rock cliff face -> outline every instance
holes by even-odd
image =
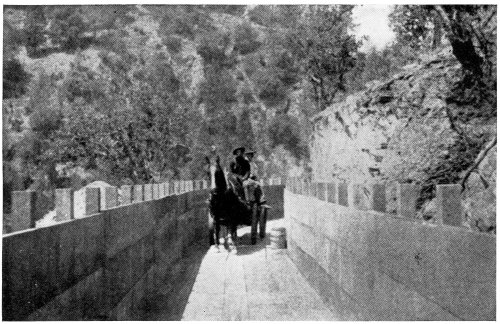
[[[457,133],[453,131],[446,112],[446,98],[450,96],[453,86],[461,79],[461,67],[448,48],[418,63],[404,67],[402,72],[383,82],[377,81],[367,85],[367,89],[352,95],[326,109],[313,119],[314,129],[311,141],[311,160],[314,180],[327,181],[337,178],[362,183],[385,180],[392,181],[421,183],[429,177],[428,171],[436,168],[443,160],[450,156],[449,148],[457,141]],[[496,161],[496,152],[490,152],[479,168],[487,170],[481,173],[488,184],[484,185],[477,174],[469,178],[463,198],[466,216],[470,219],[488,219],[486,227],[494,223],[496,169],[492,161]],[[432,217],[432,209],[427,201],[423,206],[420,216]],[[491,134],[495,134],[495,120],[488,126]],[[482,206],[473,201],[478,198]]]
[[[383,82],[374,82],[368,86],[367,90],[351,95],[341,102],[334,104],[314,118],[314,132],[311,146],[311,155],[314,177],[318,179],[344,178],[356,181],[364,181],[393,174],[395,165],[401,164],[402,157],[408,159],[413,155],[417,156],[419,152],[402,152],[409,148],[400,144],[405,141],[440,142],[447,137],[452,137],[449,123],[443,111],[445,105],[445,94],[449,92],[451,85],[459,78],[460,64],[445,50],[435,57],[422,63],[404,67],[404,71]],[[426,161],[411,161],[417,165]]]

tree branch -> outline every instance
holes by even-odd
[[[462,192],[464,192],[465,188],[465,184],[471,174],[479,165],[484,159],[489,151],[495,146],[496,146],[497,141],[497,137],[495,135],[495,138],[489,142],[483,150],[479,153],[474,162],[474,163],[466,172],[463,179],[461,181]]]

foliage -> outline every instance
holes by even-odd
[[[254,78],[259,86],[260,91],[259,94],[259,98],[267,103],[268,105],[273,106],[283,101],[286,97],[286,87],[278,77],[276,74],[272,73],[268,70],[263,71],[259,71],[255,73]]]
[[[28,84],[30,80],[31,75],[26,72],[23,67],[17,59],[12,59],[8,60],[4,59],[3,64],[3,99],[20,97],[26,93]]]
[[[288,47],[300,64],[312,88],[312,97],[315,101],[319,110],[323,110],[332,103],[337,93],[346,91],[346,75],[355,65],[355,55],[360,44],[349,31],[352,27],[352,21],[351,17],[353,6],[309,6],[305,12],[305,16],[298,26],[290,31],[285,40]]]
[[[43,6],[31,6],[33,7],[28,7],[26,21],[24,29],[24,33],[26,38],[25,44],[29,54],[37,54],[39,46],[45,43],[45,32],[44,30],[47,24]]]
[[[246,147],[251,148],[255,145],[255,140],[251,120],[251,115],[249,110],[245,109],[242,113],[238,121],[237,130],[237,137],[242,145]]]
[[[373,48],[367,53],[359,52],[356,57],[356,64],[354,68],[346,74],[347,89],[351,92],[359,91],[365,89],[368,82],[376,80],[383,81],[389,78],[395,74],[401,71],[404,66],[416,60],[418,56],[416,51],[412,49],[408,46],[397,42],[380,50]]]
[[[15,59],[20,47],[24,45],[25,41],[24,33],[22,30],[15,28],[8,22],[4,18],[3,27],[3,49],[4,61],[11,60]]]
[[[404,44],[416,50],[419,50],[425,48],[435,47],[440,44],[440,38],[442,34],[442,25],[438,16],[432,10],[432,6],[422,5],[396,5],[389,16],[391,25],[396,34],[396,41],[399,43]]]
[[[216,31],[212,32],[206,32],[200,35],[197,40],[197,53],[203,58],[205,66],[211,66],[215,65],[226,68],[232,68],[236,63],[236,57],[234,52],[229,53],[228,50],[231,44],[231,36],[228,32],[220,31]]]
[[[42,71],[39,76],[37,81],[30,94],[29,110],[30,114],[30,124],[32,131],[42,136],[42,138],[47,138],[61,126],[62,122],[62,117],[53,78]]]
[[[63,90],[67,100],[71,103],[80,98],[86,102],[89,103],[103,96],[103,82],[99,80],[99,76],[87,66],[85,64],[85,59],[82,54],[77,54],[76,57],[75,62],[71,64],[71,69],[64,81],[63,86]]]
[[[300,125],[298,119],[289,115],[277,114],[270,123],[268,130],[272,148],[281,145],[282,145],[298,159],[304,158],[307,151],[306,146],[302,141],[300,131]]]
[[[165,35],[175,34],[193,40],[198,33],[197,30],[208,31],[213,29],[211,22],[212,20],[207,12],[203,8],[202,6],[196,5],[191,5],[185,6],[179,5],[171,6],[145,6],[152,11],[156,11],[161,15],[160,28],[160,34]]]
[[[236,85],[232,76],[228,70],[222,70],[215,67],[208,67],[205,76],[205,80],[200,85],[200,97],[206,106],[206,114],[210,116],[219,112],[228,110],[232,104],[236,102]]]
[[[303,6],[295,5],[258,5],[251,9],[248,14],[251,21],[260,25],[268,27],[274,27],[293,28],[299,19],[303,10]]]
[[[240,5],[206,5],[205,8],[211,11],[215,12],[219,12],[229,14],[236,16],[241,16],[245,13],[246,9],[246,6]]]
[[[55,6],[50,13],[51,21],[49,33],[53,43],[59,45],[62,50],[68,52],[73,52],[78,49],[83,49],[89,46],[94,40],[94,36],[91,32],[91,24],[87,17],[85,17],[82,6]]]
[[[162,38],[163,43],[171,53],[176,54],[178,54],[182,49],[182,39],[178,37],[174,36],[166,36]]]
[[[234,39],[235,39],[234,50],[238,52],[239,54],[244,55],[249,54],[254,52],[261,46],[261,42],[258,39],[258,34],[249,23],[243,23],[236,27]]]

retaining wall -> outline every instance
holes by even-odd
[[[198,189],[206,186],[194,182],[192,186],[178,182],[176,192],[197,189],[193,191],[166,196],[170,185],[146,186],[144,190],[134,189],[150,200],[136,203],[130,203],[134,196],[122,206],[117,206],[117,197],[110,188],[104,188],[95,193],[96,188],[89,188],[83,199],[79,193],[75,197],[86,211],[79,218],[66,220],[51,226],[20,231],[3,236],[3,320],[140,320],[143,309],[158,294],[157,287],[176,287],[170,281],[182,279],[174,275],[176,266],[192,251],[193,244],[199,243],[208,246],[208,213],[206,201],[209,195],[209,189]],[[283,217],[283,186],[276,185],[263,187],[273,208],[268,215],[270,219]],[[73,210],[72,203],[59,202],[61,214]],[[72,197],[65,192],[63,197]],[[135,201],[140,199],[136,194]]]
[[[403,217],[365,209],[383,209],[385,196],[379,191],[373,190],[364,203],[357,201],[356,187],[340,183],[321,184],[292,181],[285,191],[285,217],[288,224],[288,247],[290,256],[303,274],[337,316],[346,320],[496,320],[496,235],[474,232],[465,228],[445,224],[456,224],[461,215],[442,212],[444,223],[431,224],[408,217]],[[441,187],[437,193],[448,199],[439,199],[444,206],[454,201],[449,192],[454,192],[454,187],[448,189]],[[412,199],[402,198],[408,205],[400,207],[407,212],[413,208]],[[413,190],[398,190],[402,195]]]

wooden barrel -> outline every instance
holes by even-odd
[[[286,229],[282,227],[278,228],[275,228],[271,229],[270,236],[270,247],[274,249],[284,249],[287,247],[286,242]]]

